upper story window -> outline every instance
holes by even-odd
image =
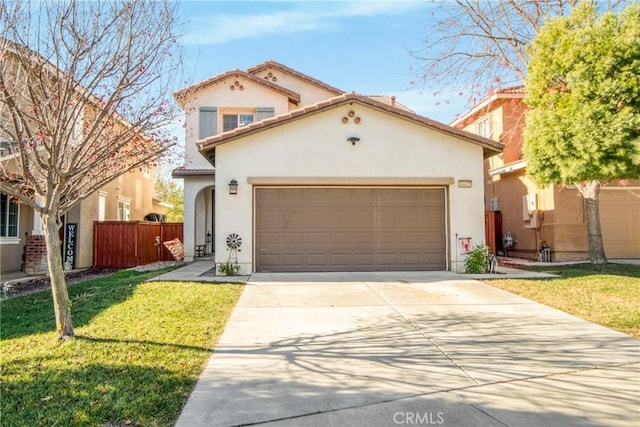
[[[141,168],[142,169],[142,173],[146,178],[150,178],[150,168],[149,164],[143,164]]]
[[[9,237],[18,238],[19,205],[6,194],[0,194],[0,237]]]
[[[223,132],[229,131],[240,127],[248,125],[254,122],[254,114],[242,113],[238,114],[223,114],[222,118],[223,120]]]
[[[488,138],[492,137],[491,136],[490,121],[488,116],[485,116],[481,118],[476,122],[476,134],[483,137]]]
[[[122,197],[118,197],[117,208],[117,217],[118,221],[130,221],[130,203],[131,199]]]

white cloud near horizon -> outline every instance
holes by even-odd
[[[226,43],[235,40],[255,38],[267,35],[328,30],[335,28],[340,20],[356,17],[383,15],[395,15],[425,8],[425,3],[418,1],[396,1],[392,2],[364,1],[330,1],[328,2],[292,2],[292,10],[282,10],[269,13],[262,13],[248,14],[242,13],[232,14],[226,13],[202,15],[189,18],[188,26],[189,30],[182,41],[187,45],[210,45]]]

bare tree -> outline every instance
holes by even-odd
[[[434,0],[433,13],[425,27],[425,42],[423,48],[411,53],[423,63],[418,72],[423,81],[467,90],[471,97],[478,95],[482,97],[490,90],[506,83],[522,82],[526,74],[528,59],[526,48],[549,17],[567,15],[580,0]],[[599,9],[604,10],[615,8],[628,1],[624,0],[593,0]]]
[[[167,1],[142,0],[82,1],[40,1],[35,2],[21,1],[4,2],[0,7],[0,136],[11,143],[12,155],[2,161],[0,167],[2,192],[34,209],[41,217],[47,246],[47,258],[53,295],[57,333],[60,338],[72,337],[74,333],[68,294],[59,247],[58,231],[62,215],[98,188],[124,173],[145,163],[154,162],[174,141],[165,126],[177,117],[178,112],[171,97],[173,81],[178,74],[177,26],[175,5]]]

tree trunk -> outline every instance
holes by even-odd
[[[42,217],[45,233],[46,246],[48,266],[51,284],[56,322],[56,328],[59,339],[67,339],[74,336],[74,332],[72,322],[71,309],[65,275],[64,273],[60,248],[60,241],[58,231],[58,225],[56,219],[48,215],[43,215]]]
[[[575,185],[585,200],[586,216],[588,230],[589,252],[589,258],[591,263],[597,265],[602,265],[607,263],[607,259],[605,254],[600,221],[599,205],[600,181],[589,181],[581,183]]]

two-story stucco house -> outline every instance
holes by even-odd
[[[154,197],[155,170],[148,164],[117,177],[84,198],[63,215],[60,235],[62,242],[69,236],[63,255],[66,269],[90,267],[93,261],[93,221],[116,221],[143,220],[149,214],[164,214],[168,205]],[[19,168],[21,152],[15,124],[7,108],[1,108],[0,113],[0,170],[2,177],[0,188],[0,269],[2,273],[22,270],[30,274],[39,274],[48,271],[44,233],[40,217],[32,208],[10,196],[13,177],[20,177],[26,168]],[[43,70],[53,76],[57,76],[59,71],[45,59],[27,48],[2,39],[2,80],[13,92],[16,79],[23,64],[15,58],[29,59],[29,66]],[[82,114],[73,120],[74,131],[80,132],[84,125],[84,116],[91,116],[91,104],[83,104]],[[134,129],[123,117],[117,126],[127,129]],[[90,97],[86,89],[77,86],[76,93],[83,97]],[[7,106],[10,96],[4,95],[3,106]],[[28,101],[11,99],[11,103]],[[146,136],[145,141],[154,141]]]
[[[558,261],[588,259],[588,238],[584,200],[573,186],[550,185],[539,189],[526,174],[526,161],[522,157],[523,133],[526,108],[524,101],[524,86],[499,89],[453,121],[450,125],[505,143],[504,152],[491,157],[485,160],[485,205],[487,210],[499,212],[501,220],[501,230],[493,247],[502,252],[502,233],[513,233],[516,243],[508,252],[512,256],[534,259],[539,258],[541,246],[548,245],[551,249],[552,259]],[[600,212],[605,254],[611,258],[640,258],[640,179],[625,180],[624,185],[619,182],[603,183],[600,195]]]
[[[66,236],[68,225],[72,225],[75,232],[75,242],[72,263],[67,268],[83,268],[92,266],[93,258],[93,221],[123,221],[144,220],[148,214],[164,214],[168,205],[154,196],[155,169],[151,166],[141,168],[126,173],[105,185],[65,213],[60,234],[62,242]],[[2,273],[22,270],[30,274],[39,274],[47,271],[43,230],[39,215],[29,206],[19,203],[0,191],[0,267]],[[8,162],[13,155],[10,150],[10,144],[5,143],[0,162]]]
[[[269,61],[244,71],[229,71],[178,91],[175,96],[186,114],[186,165],[174,171],[174,177],[184,179],[185,209],[184,239],[187,260],[193,259],[197,245],[206,244],[208,234],[212,234],[216,263],[238,262],[241,274],[263,271],[461,270],[464,257],[460,241],[482,243],[484,239],[483,159],[502,151],[502,144],[443,124],[415,114],[389,97],[371,97],[345,92],[281,64]]]

